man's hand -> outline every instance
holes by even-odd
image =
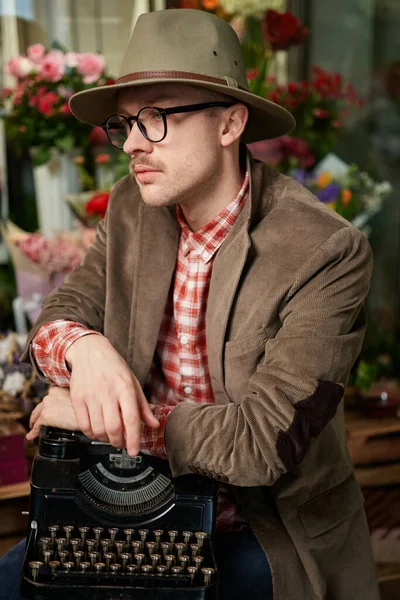
[[[30,419],[30,425],[31,429],[25,437],[29,440],[33,440],[40,434],[40,425],[45,425],[57,427],[74,431],[79,429],[76,417],[72,406],[69,389],[53,386],[49,390],[49,391],[40,404],[38,404],[32,412]]]
[[[70,384],[70,390],[72,406],[75,412],[79,429],[89,438],[111,443],[116,448],[126,447],[130,455],[138,455],[140,445],[141,421],[154,428],[159,427],[159,421],[154,417],[138,381],[126,363],[105,337],[96,335],[87,335],[78,339],[71,345],[66,354],[66,359],[72,370]]]

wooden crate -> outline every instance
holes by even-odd
[[[400,483],[400,419],[396,418],[374,419],[364,417],[356,411],[350,411],[345,414],[345,429],[349,451],[355,466],[355,473],[361,485],[385,485]]]

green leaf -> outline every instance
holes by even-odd
[[[32,150],[32,157],[33,165],[36,166],[40,166],[48,162],[50,158],[50,149],[42,146],[39,146]]]
[[[68,152],[72,150],[75,146],[75,140],[74,136],[68,134],[63,137],[55,139],[55,146],[63,152]]]

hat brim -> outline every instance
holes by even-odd
[[[75,117],[84,122],[96,126],[101,126],[108,117],[118,112],[118,92],[123,89],[150,86],[160,83],[178,83],[194,85],[230,96],[246,104],[249,109],[249,117],[243,137],[244,143],[252,143],[258,141],[275,138],[289,133],[296,127],[296,122],[292,114],[281,106],[245,90],[209,82],[195,81],[191,79],[179,79],[179,83],[176,79],[158,78],[138,80],[81,91],[72,96],[69,102],[70,108]]]

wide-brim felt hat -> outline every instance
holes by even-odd
[[[236,33],[226,21],[210,13],[194,9],[170,9],[143,14],[138,18],[125,53],[120,73],[116,83],[79,92],[70,98],[71,112],[80,120],[95,126],[101,126],[109,116],[118,113],[118,94],[120,90],[173,82],[193,85],[227,95],[246,104],[249,109],[249,119],[242,138],[245,143],[274,138],[288,133],[295,128],[295,119],[287,110],[275,103],[253,94],[249,90],[240,42]]]

